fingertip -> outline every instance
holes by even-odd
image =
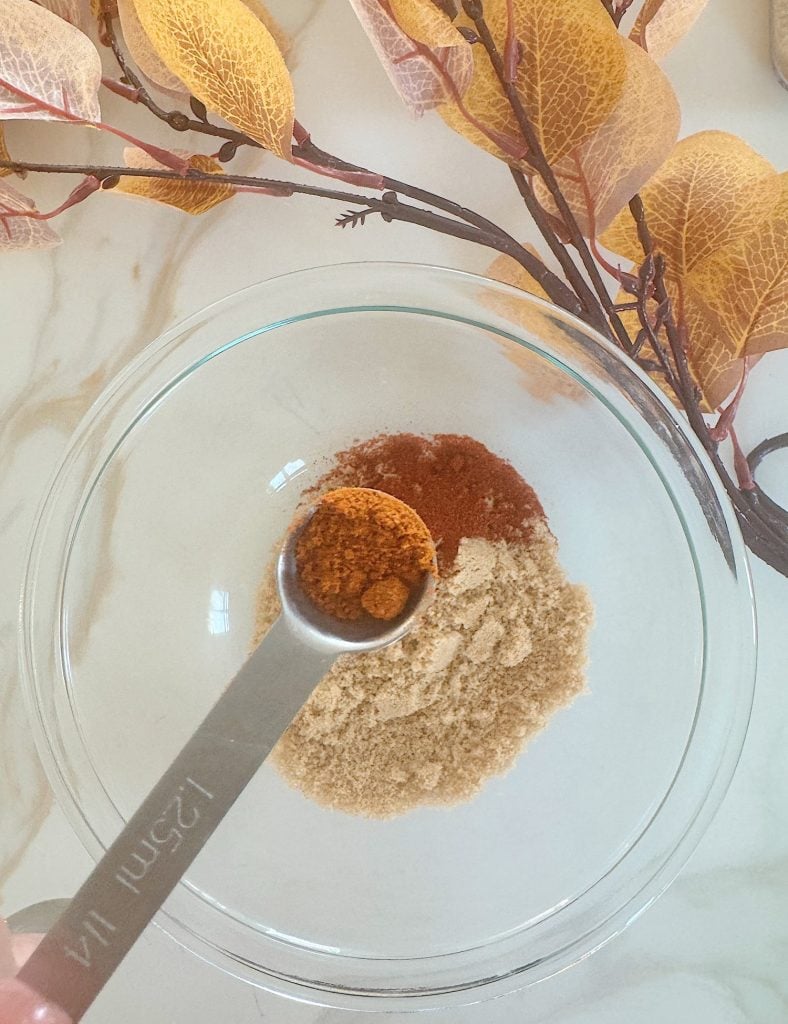
[[[0,1023],[5,1024],[72,1024],[71,1019],[64,1011],[43,999],[40,995],[16,978],[0,979]]]

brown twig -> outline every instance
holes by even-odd
[[[261,148],[260,144],[244,133],[191,117],[179,109],[166,110],[155,101],[134,69],[127,59],[120,45],[115,29],[113,12],[106,8],[101,10],[98,16],[99,28],[102,40],[110,47],[127,85],[135,92],[135,97],[132,101],[141,104],[160,120],[177,132],[191,131],[233,142],[237,147],[246,146]]]
[[[537,226],[543,238],[561,266],[568,281],[578,296],[587,312],[587,320],[604,334],[610,336],[610,331],[601,306],[593,292],[583,277],[566,248],[561,242],[543,211],[528,181],[522,171],[510,166],[510,172],[529,213]]]
[[[745,357],[742,361],[742,372],[739,384],[733,397],[725,408],[721,411],[717,423],[710,430],[711,437],[718,443],[726,439],[731,431],[745,389],[752,363],[752,357]]]
[[[479,0],[462,0],[465,13],[470,17],[481,42],[485,49],[527,145],[530,163],[541,176],[556,205],[559,214],[565,225],[571,241],[578,253],[617,341],[626,352],[631,348],[631,340],[616,310],[596,264],[548,161],[529,117],[523,106],[515,85],[507,80],[503,59],[493,38],[483,14],[483,6]]]
[[[757,555],[784,575],[788,577],[788,545],[785,538],[785,513],[780,510],[780,515],[760,498],[758,489],[750,490],[749,485],[743,490],[733,481],[718,452],[718,446],[703,416],[696,387],[688,364],[685,331],[676,321],[664,278],[664,265],[655,260],[654,295],[663,312],[664,327],[675,366],[675,379],[674,390],[686,414],[692,429],[703,445],[733,505],[747,545]],[[646,258],[656,256],[642,200],[636,195],[628,204],[636,225],[639,240]],[[734,468],[746,485],[748,476],[743,475],[743,466],[737,464]],[[734,445],[734,461],[740,463],[739,454]]]
[[[581,318],[587,318],[577,298],[561,279],[517,242],[514,238],[492,222],[471,210],[435,194],[335,157],[315,145],[308,131],[295,121],[293,155],[296,160],[302,160],[314,170],[347,172],[340,180],[350,181],[358,187],[376,187],[393,191],[431,206],[472,225],[489,235],[498,237],[503,247],[498,250],[513,256],[542,286],[553,301]],[[135,99],[161,120],[178,132],[191,131],[223,139],[234,145],[233,154],[239,146],[262,147],[245,133],[211,124],[203,107],[198,118],[193,118],[179,110],[166,111],[155,102],[126,58],[117,38],[112,14],[105,9],[99,16],[103,36],[111,48],[124,77],[137,95]],[[374,175],[375,181],[365,178]]]
[[[286,197],[298,194],[358,205],[382,216],[384,220],[415,224],[464,240],[474,242],[511,256],[536,278],[541,278],[554,301],[576,315],[581,312],[578,300],[568,287],[547,269],[540,260],[518,243],[426,209],[402,203],[396,193],[389,191],[379,198],[345,191],[275,179],[233,174],[216,174],[190,169],[184,179],[211,185],[234,185],[242,189],[262,191],[266,194]],[[183,181],[184,175],[167,169],[69,164],[58,165],[23,161],[0,161],[0,166],[15,171],[27,171],[44,173],[88,175],[106,184],[123,177],[136,177]]]

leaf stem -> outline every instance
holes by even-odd
[[[594,294],[566,248],[560,241],[537,199],[530,184],[521,170],[510,166],[510,172],[529,213],[539,229],[542,236],[561,266],[567,279],[582,303],[587,313],[588,320],[603,333],[609,336],[610,332],[601,307]]]
[[[59,120],[74,124],[90,126],[119,137],[144,151],[158,161],[184,174],[189,166],[188,162],[170,151],[136,138],[120,129],[101,121],[90,121],[69,111],[65,94],[63,100],[63,106],[59,107],[23,90],[0,78],[0,86],[30,103],[31,110],[43,111],[50,114],[54,120]]]
[[[47,212],[40,211],[36,209],[28,210],[3,210],[0,214],[0,220],[5,220],[11,217],[24,217],[36,220],[47,221],[59,215],[68,209],[82,202],[102,187],[101,180],[93,175],[87,175],[72,191],[66,199],[56,208]]]
[[[743,360],[742,372],[739,384],[733,397],[725,408],[721,411],[717,422],[710,430],[710,436],[718,443],[726,439],[731,429],[741,401],[751,368],[752,358],[745,356]]]

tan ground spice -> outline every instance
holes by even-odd
[[[543,521],[536,522],[528,545],[476,538],[461,540],[454,564],[437,586],[434,602],[411,633],[400,642],[380,652],[338,659],[274,750],[273,760],[286,780],[322,805],[361,815],[386,818],[422,805],[450,804],[471,798],[489,777],[508,771],[529,738],[542,729],[554,713],[571,702],[584,688],[587,637],[593,618],[591,601],[584,587],[568,583],[559,562],[556,541]],[[256,644],[279,612],[273,576],[269,574],[260,588]]]

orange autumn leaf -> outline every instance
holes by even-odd
[[[136,10],[143,28],[158,54],[167,66],[205,106],[279,156],[290,158],[295,101],[292,84],[282,55],[270,32],[241,0],[135,0]]]
[[[470,46],[445,13],[434,7],[431,0],[399,0],[392,3],[379,0],[350,0],[351,5],[370,40],[392,84],[408,108],[418,116],[455,96],[462,96],[471,81],[474,59]]]
[[[772,165],[736,136],[718,131],[704,131],[681,140],[674,148],[672,154],[640,192],[656,249],[665,255],[668,275],[681,280],[706,256],[763,223],[779,199],[779,181]],[[599,238],[607,248],[628,260],[639,264],[644,257],[630,211],[625,208]]]
[[[661,60],[686,35],[707,5],[708,0],[645,0],[630,34],[630,39],[649,52],[655,60]]]
[[[516,78],[516,88],[549,162],[556,163],[582,143],[604,123],[622,95],[626,74],[626,63],[623,42],[599,0],[488,0],[484,6],[486,19],[499,50],[505,52],[511,11],[513,29],[521,51]],[[476,144],[505,159],[513,159],[499,143],[502,138],[522,142],[518,126],[489,59],[478,44],[474,49],[474,76],[461,104],[446,104],[440,112],[448,124]]]
[[[680,111],[678,102],[668,79],[650,57],[634,43],[624,40],[627,68],[624,90],[617,104],[603,124],[594,133],[553,167],[563,193],[585,237],[595,237],[605,230],[616,215],[651,177],[669,155],[676,141],[680,124]],[[542,207],[557,216],[557,209],[541,178],[535,178],[534,187]]]
[[[123,177],[113,191],[154,201],[177,208],[193,215],[202,214],[235,195],[235,189],[229,184],[214,184],[192,181],[184,178],[166,179],[139,176],[135,177]],[[124,149],[124,159],[127,167],[142,169],[167,169],[145,153],[134,147]],[[208,156],[179,153],[187,158],[190,166],[197,170],[208,173],[223,173],[223,168],[217,161]]]
[[[779,176],[782,196],[767,222],[712,254],[693,269],[685,283],[686,301],[701,311],[710,327],[706,333],[693,340],[693,347],[703,349],[700,358],[716,368],[724,359],[732,360],[758,355],[788,346],[788,172]]]

